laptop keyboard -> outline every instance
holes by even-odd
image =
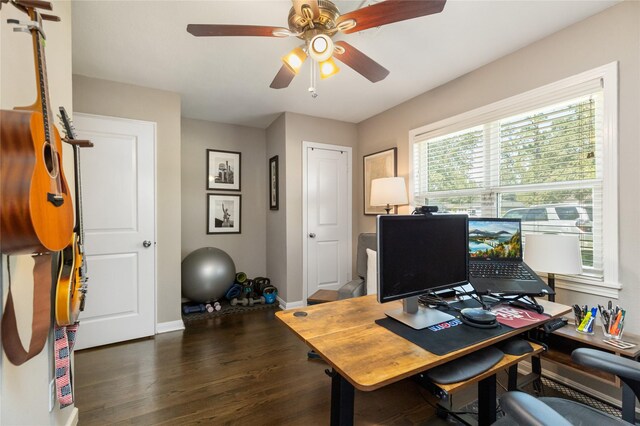
[[[535,280],[531,273],[521,264],[516,263],[514,264],[499,264],[491,262],[485,263],[470,263],[469,268],[469,277],[482,278],[512,279],[525,280]]]

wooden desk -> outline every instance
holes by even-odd
[[[385,317],[385,311],[402,306],[400,302],[378,304],[375,294],[279,312],[275,315],[308,345],[316,351],[334,370],[332,381],[332,424],[353,424],[353,401],[354,387],[363,391],[371,391],[398,381],[521,333],[541,324],[514,330],[502,335],[442,356],[435,355],[382,327],[375,324],[374,321]],[[557,318],[571,311],[570,307],[547,301],[539,301],[545,307],[545,313]]]

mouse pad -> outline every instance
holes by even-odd
[[[549,320],[549,315],[544,314],[540,314],[534,311],[517,308],[509,305],[501,304],[491,308],[491,311],[496,314],[497,319],[501,324],[510,326],[515,329]]]
[[[438,355],[443,355],[503,334],[513,330],[513,328],[505,325],[500,325],[496,328],[486,329],[472,327],[464,324],[457,318],[451,320],[443,323],[420,330],[416,330],[394,319],[388,317],[383,319],[379,319],[374,322],[379,325],[432,353]]]

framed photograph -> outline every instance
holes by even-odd
[[[241,153],[237,152],[217,150],[207,149],[207,190],[240,191],[241,169]]]
[[[279,210],[279,172],[278,155],[270,158],[269,161],[269,202],[271,210]]]
[[[241,195],[229,194],[207,194],[207,234],[241,234]]]
[[[374,215],[385,214],[385,210],[383,206],[375,207],[370,205],[371,185],[371,181],[374,179],[388,177],[395,177],[397,174],[397,148],[390,149],[367,155],[363,157],[364,191],[363,189],[364,199],[364,215]],[[394,206],[393,211],[397,214],[397,207]]]

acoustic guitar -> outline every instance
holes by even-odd
[[[88,279],[86,261],[84,254],[84,233],[82,209],[82,194],[80,160],[80,147],[90,147],[94,145],[89,141],[77,139],[70,119],[64,107],[60,107],[60,117],[65,134],[65,142],[73,144],[74,154],[75,202],[76,225],[69,244],[59,254],[55,304],[55,316],[57,325],[62,327],[75,324],[81,311],[83,311]]]
[[[68,244],[74,227],[73,208],[68,185],[62,167],[62,148],[60,135],[51,120],[44,48],[44,34],[41,15],[34,9],[46,2],[22,1],[11,1],[15,6],[28,13],[30,20],[23,23],[17,20],[7,20],[11,24],[16,24],[15,30],[31,33],[38,91],[37,100],[32,106],[0,111],[0,191],[2,195],[0,206],[0,251],[5,254],[40,253],[63,250]],[[46,15],[51,21],[59,18]]]

